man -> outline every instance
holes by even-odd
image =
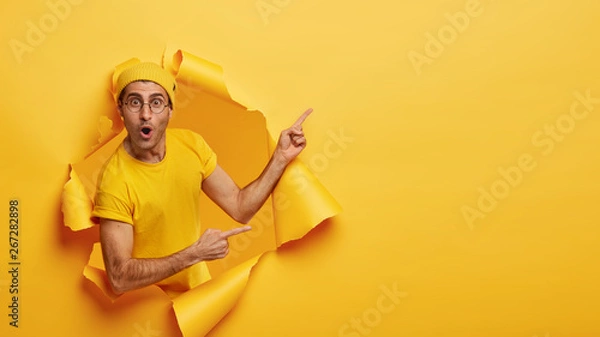
[[[287,166],[307,146],[301,125],[312,110],[308,110],[288,129],[282,131],[275,150],[267,165],[258,178],[241,190],[218,164],[215,154],[200,135],[187,130],[167,128],[174,106],[175,81],[172,75],[154,63],[139,63],[124,70],[117,79],[115,99],[128,135],[105,165],[99,177],[94,209],[92,215],[100,224],[100,237],[105,266],[111,287],[116,294],[155,284],[167,291],[181,292],[194,287],[210,278],[205,261],[223,258],[228,254],[228,237],[251,230],[249,225],[225,231],[210,228],[200,235],[198,204],[200,189],[230,216],[238,222],[246,224],[266,201]]]

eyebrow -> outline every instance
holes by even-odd
[[[136,92],[131,92],[133,93],[128,93],[126,97],[125,97],[126,99],[131,97],[133,96],[137,97],[142,98],[142,95]],[[150,95],[149,98],[161,97],[161,98],[165,99],[164,95],[161,93],[154,93]]]

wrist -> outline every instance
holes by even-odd
[[[193,248],[195,248],[194,246],[190,246],[180,252],[183,253],[179,257],[183,269],[184,269],[193,265],[203,260],[200,252]]]
[[[291,160],[285,156],[281,150],[277,149],[276,149],[273,154],[271,159],[273,166],[274,164],[277,168],[284,169],[291,161]]]

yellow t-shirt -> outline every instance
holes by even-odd
[[[216,155],[200,135],[184,129],[166,129],[166,154],[161,162],[154,164],[142,162],[129,155],[121,144],[105,165],[99,176],[94,208],[92,218],[104,218],[132,224],[134,232],[134,245],[132,254],[134,258],[157,258],[166,256],[188,247],[200,237],[199,200],[202,181],[214,171],[217,161]],[[182,292],[211,279],[205,262],[200,262],[158,283],[166,292]]]

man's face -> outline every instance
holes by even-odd
[[[161,86],[153,82],[147,81],[130,82],[123,90],[122,100],[119,109],[120,113],[123,118],[132,146],[137,150],[145,151],[158,150],[158,147],[164,146],[164,137],[166,128],[171,117],[172,111],[170,106],[165,107],[161,113],[156,114],[151,111],[150,104],[146,104],[160,99],[164,104],[168,104],[169,100],[167,93]],[[139,112],[132,112],[129,108],[139,104],[143,104]]]

